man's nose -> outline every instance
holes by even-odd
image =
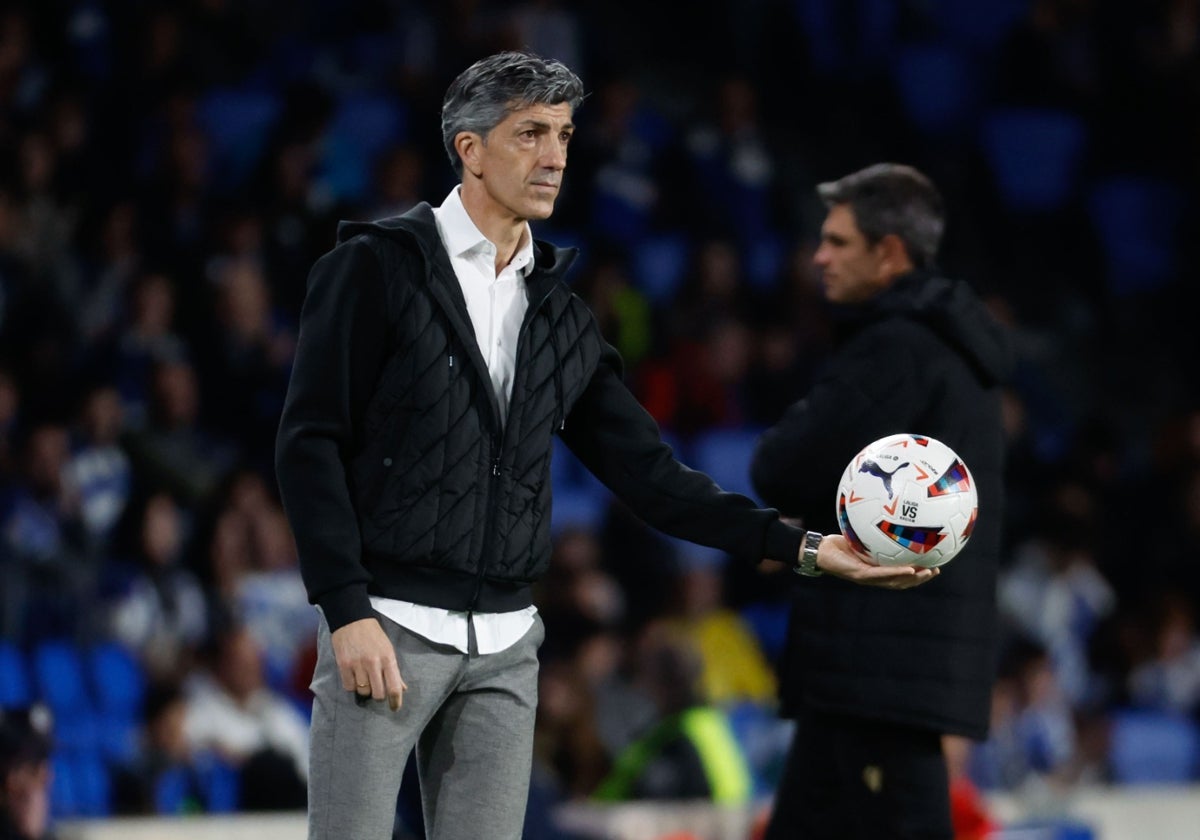
[[[565,168],[567,155],[565,146],[559,143],[553,141],[546,144],[546,148],[542,157],[542,164],[548,168],[556,170],[561,170]]]

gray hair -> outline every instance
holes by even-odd
[[[507,51],[489,56],[474,63],[459,75],[448,88],[442,106],[441,127],[444,146],[457,175],[462,176],[463,166],[454,144],[455,137],[462,131],[474,132],[484,137],[511,112],[532,105],[569,103],[574,111],[581,103],[585,95],[583,85],[578,76],[558,60],[544,59],[529,52]]]
[[[934,263],[944,230],[944,206],[942,196],[930,179],[913,167],[891,163],[880,163],[855,172],[835,181],[818,184],[817,193],[826,206],[848,205],[854,214],[857,226],[869,243],[874,244],[887,235],[894,234],[901,239],[914,265],[919,268],[930,268]]]

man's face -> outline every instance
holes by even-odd
[[[567,157],[567,146],[574,130],[571,105],[565,102],[553,105],[537,104],[511,112],[506,118],[493,128],[478,148],[479,173],[492,210],[502,216],[520,221],[544,219],[551,215],[560,188]]]
[[[821,268],[824,293],[827,300],[834,303],[856,303],[868,300],[886,287],[890,279],[884,265],[884,255],[879,243],[872,245],[859,229],[852,209],[846,204],[837,204],[830,208],[821,230],[821,243],[814,257],[815,264]]]

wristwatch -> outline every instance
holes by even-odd
[[[806,530],[797,564],[793,567],[793,571],[801,576],[814,577],[824,574],[817,564],[817,558],[819,546],[823,538],[821,533]]]

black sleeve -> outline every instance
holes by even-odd
[[[761,509],[747,496],[723,491],[709,476],[680,464],[661,437],[657,424],[621,380],[619,356],[608,346],[592,379],[568,417],[561,437],[582,463],[643,521],[666,534],[727,552],[755,562],[768,557],[791,565],[796,562],[804,532],[781,523],[775,510]]]
[[[359,446],[363,419],[384,357],[387,331],[387,301],[377,257],[367,242],[357,238],[342,244],[318,260],[311,271],[302,311],[296,353],[276,444],[276,470],[282,500],[296,540],[302,576],[311,602],[321,606],[331,630],[355,620],[373,615],[366,590],[370,577],[361,562],[361,538],[347,480],[346,464]]]

